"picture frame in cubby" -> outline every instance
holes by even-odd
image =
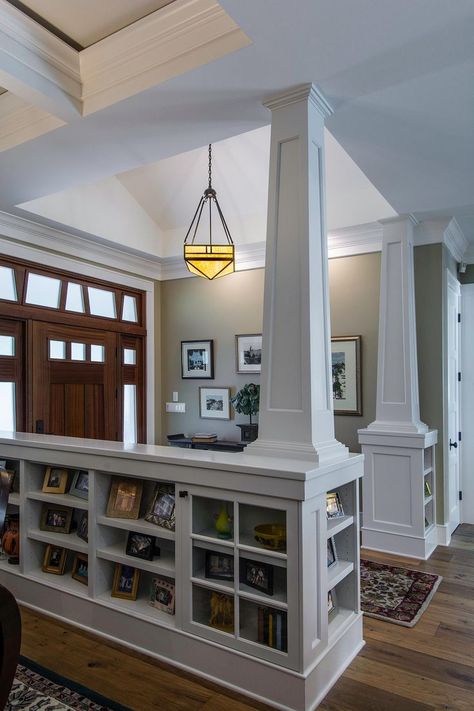
[[[168,614],[173,615],[175,614],[175,583],[160,577],[154,577],[151,583],[150,596],[150,600],[149,602],[151,606]]]
[[[105,516],[115,518],[133,519],[135,520],[139,518],[140,508],[143,490],[143,481],[127,478],[122,478],[114,477],[111,484],[108,502]]]
[[[163,483],[157,483],[145,516],[146,521],[167,529],[173,531],[175,530],[175,488],[173,484]]]
[[[138,533],[130,531],[128,535],[126,547],[126,554],[130,556],[149,561],[153,560],[155,554],[155,537],[147,534]]]
[[[139,570],[131,566],[123,564],[116,563],[114,573],[111,595],[113,597],[135,601],[137,597],[140,574]]]
[[[50,544],[46,546],[42,566],[42,571],[46,573],[58,575],[63,575],[65,571],[67,556],[67,549]]]
[[[234,554],[227,554],[210,550],[206,550],[205,563],[205,577],[209,579],[225,580],[230,581],[234,580]]]
[[[240,561],[240,582],[259,591],[260,592],[272,596],[274,592],[273,587],[273,566],[259,561],[242,558]]]
[[[327,518],[330,519],[341,517],[345,515],[344,509],[338,491],[333,491],[326,494],[326,510]]]
[[[88,555],[80,553],[76,553],[73,562],[72,574],[72,578],[84,585],[88,585]]]
[[[78,537],[88,543],[88,512],[84,511],[81,515],[78,523],[77,532]]]
[[[68,480],[68,470],[54,467],[47,467],[44,477],[42,489],[42,493],[63,494],[66,492]]]
[[[39,526],[40,530],[56,533],[62,533],[69,534],[71,531],[73,509],[68,507],[59,507],[49,504],[44,504],[42,508],[41,517]]]
[[[327,540],[327,565],[328,569],[335,565],[338,559],[336,550],[335,541],[333,537],[329,537]]]
[[[70,488],[69,493],[73,496],[87,500],[89,495],[89,472],[82,470],[76,470],[73,472],[73,476]]]
[[[335,588],[328,591],[328,618],[329,622],[336,616],[337,612],[337,596]]]

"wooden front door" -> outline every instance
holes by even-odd
[[[30,323],[31,333],[30,339],[32,371],[31,404],[31,418],[30,427],[32,431],[76,437],[115,440],[122,439],[118,431],[117,402],[117,333],[35,321]]]
[[[23,322],[5,319],[0,319],[0,429],[10,429],[15,428],[20,431],[25,429],[24,416],[24,340],[23,336],[24,326]]]

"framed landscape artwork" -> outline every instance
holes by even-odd
[[[332,361],[332,378],[334,413],[341,415],[362,415],[361,380],[361,336],[348,336],[344,337],[335,337],[331,338]]]
[[[239,373],[261,373],[262,341],[262,334],[235,335],[236,343],[236,371]]]
[[[181,367],[183,379],[212,379],[214,375],[213,350],[213,340],[206,340],[200,341],[181,341]]]
[[[209,388],[199,387],[200,407],[200,417],[206,419],[215,419],[230,420],[230,388],[226,387]]]

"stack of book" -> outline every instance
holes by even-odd
[[[202,443],[211,443],[217,441],[217,434],[213,433],[195,433],[192,437],[192,441],[193,443],[197,443],[201,442]]]
[[[267,645],[280,651],[287,652],[287,612],[265,607],[258,607],[258,643]]]

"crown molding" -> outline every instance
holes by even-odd
[[[177,0],[80,52],[80,63],[83,86],[83,113],[88,114],[232,52],[251,44],[250,40],[216,0]]]
[[[25,99],[64,119],[79,115],[81,93],[81,82],[79,60],[79,53],[5,0],[0,0],[0,70],[3,76],[2,81],[5,87]]]
[[[415,229],[415,246],[440,243],[444,244],[456,262],[466,261],[470,248],[470,244],[464,234],[455,218],[447,218],[421,221]]]
[[[45,112],[41,108],[28,104],[10,92],[0,95],[0,152],[37,137],[65,124],[62,120]]]
[[[382,251],[383,226],[378,222],[375,223],[369,223],[353,227],[332,231],[328,233],[328,254],[329,258],[335,258]]]
[[[444,243],[456,261],[461,262],[464,260],[469,247],[469,242],[465,236],[456,219],[452,218],[446,228],[444,234]]]
[[[322,116],[324,120],[334,114],[334,110],[318,87],[311,83],[307,83],[293,88],[287,91],[271,97],[263,101],[263,105],[272,111],[300,102],[307,99],[312,103]]]

